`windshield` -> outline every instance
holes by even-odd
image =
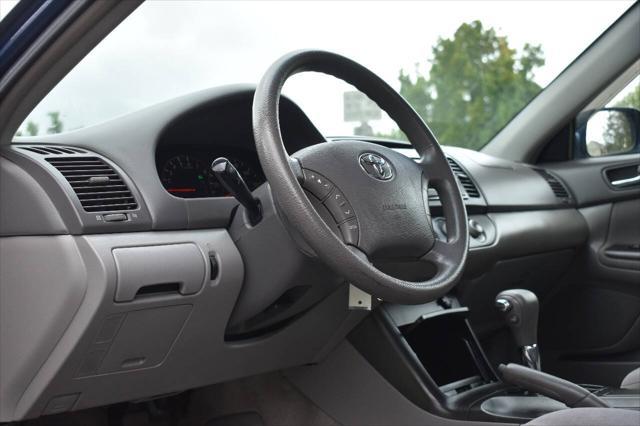
[[[37,135],[63,132],[87,126],[187,93],[219,85],[257,82],[270,63],[285,53],[301,48],[316,48],[334,51],[358,61],[379,75],[404,96],[431,127],[442,144],[479,149],[631,5],[628,1],[542,2],[377,2],[298,2],[148,1],[143,4],[107,37],[62,80],[30,114],[18,131],[18,135]],[[392,121],[351,87],[325,75],[306,73],[293,77],[286,85],[283,92],[300,105],[321,132],[328,136],[363,135],[402,139],[402,135]]]

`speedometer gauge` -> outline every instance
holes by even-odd
[[[189,198],[206,197],[210,195],[208,179],[209,175],[208,170],[205,163],[194,157],[189,155],[180,155],[171,158],[166,161],[163,166],[160,173],[161,180],[163,185],[169,193],[178,197]]]

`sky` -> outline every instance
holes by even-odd
[[[398,90],[397,78],[400,70],[427,72],[432,47],[440,37],[449,38],[462,23],[478,19],[508,38],[511,47],[520,50],[525,43],[541,44],[547,64],[535,74],[535,81],[544,87],[554,78],[634,2],[628,1],[448,1],[296,1],[185,1],[151,0],[143,4],[91,52],[36,108],[29,118],[39,124],[43,133],[47,126],[46,112],[59,110],[66,129],[78,128],[115,117],[180,95],[214,86],[236,83],[256,83],[270,64],[283,54],[300,48],[320,48],[346,55],[368,67]],[[307,73],[292,77],[283,90],[301,106],[321,131],[328,135],[350,134],[357,123],[343,122],[342,95],[349,87],[330,77]],[[385,118],[372,124],[376,131],[386,131],[394,125]],[[4,16],[15,1],[0,0],[0,16]]]

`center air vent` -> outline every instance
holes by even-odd
[[[54,167],[60,171],[75,191],[84,210],[88,212],[107,212],[133,210],[138,207],[135,198],[121,177],[113,168],[100,158],[87,156],[85,157],[59,157],[45,159]]]
[[[564,186],[557,178],[547,171],[543,169],[533,169],[545,179],[552,190],[556,197],[566,199],[570,198],[569,194]]]
[[[465,171],[451,158],[447,157],[450,166],[454,174],[458,179],[460,183],[467,193],[469,197],[474,198],[479,198],[480,196],[479,192],[477,188],[471,179]]]

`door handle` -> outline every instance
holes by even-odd
[[[640,165],[632,164],[633,165],[620,166],[613,168],[605,169],[604,175],[606,179],[611,187],[618,189],[640,186]]]
[[[611,185],[618,187],[622,187],[633,184],[638,183],[640,183],[640,174],[633,177],[622,179],[615,180],[611,181]]]
[[[616,245],[606,248],[604,251],[605,256],[613,259],[630,260],[636,261],[640,260],[640,244],[634,244],[630,245]]]

